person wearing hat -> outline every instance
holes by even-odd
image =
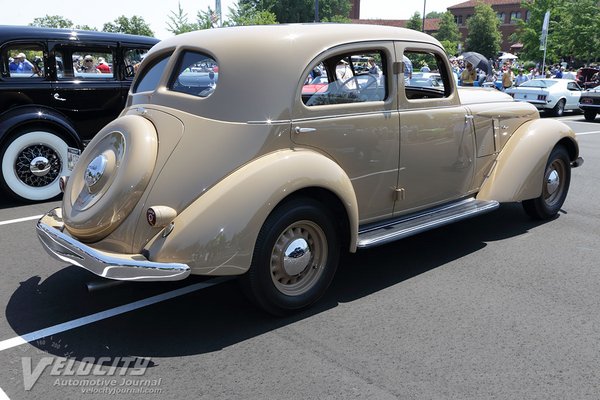
[[[98,59],[98,63],[97,68],[101,73],[111,73],[110,68],[103,57],[99,57]]]
[[[463,86],[473,86],[475,81],[477,77],[476,72],[473,66],[470,62],[466,62],[466,67],[461,73],[461,77],[460,75],[462,87]]]
[[[82,68],[82,72],[89,73],[100,73],[100,71],[95,67],[93,57],[90,55],[86,55],[84,58],[83,66]]]
[[[33,64],[27,60],[25,53],[20,53],[14,57],[14,61],[9,65],[9,71],[17,73],[28,73],[33,72]]]

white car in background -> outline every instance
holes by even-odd
[[[506,93],[510,95],[517,101],[528,102],[532,104],[539,110],[549,111],[555,116],[562,116],[565,110],[575,110],[579,111],[579,99],[581,95],[582,89],[575,80],[565,79],[534,79],[526,82],[517,87],[513,87],[506,90]]]

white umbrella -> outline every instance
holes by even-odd
[[[510,53],[504,53],[503,55],[499,57],[500,60],[504,60],[511,59],[511,60],[516,59],[519,57],[515,55]]]

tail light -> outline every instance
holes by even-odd
[[[537,98],[537,100],[544,101],[546,100],[547,96],[548,95],[538,95]]]

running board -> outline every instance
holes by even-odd
[[[364,231],[359,233],[357,245],[358,248],[365,248],[377,246],[410,236],[451,223],[485,213],[493,210],[499,207],[498,201],[489,201],[477,200],[474,198],[468,198],[457,202],[416,214],[411,215],[399,220],[395,220],[389,224]]]

